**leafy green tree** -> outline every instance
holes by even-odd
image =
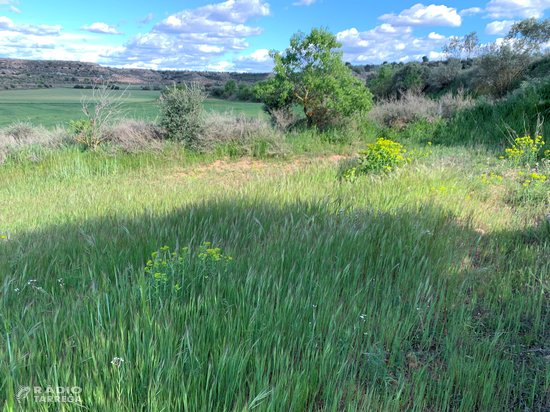
[[[393,66],[389,64],[384,64],[379,67],[377,74],[368,81],[368,87],[374,94],[378,98],[384,98],[389,97],[392,91],[393,79],[394,73],[395,75],[395,70]]]
[[[425,88],[428,76],[428,68],[419,64],[421,63],[413,62],[405,65],[396,72],[393,77],[393,92],[396,96],[410,90],[414,92],[420,92]]]
[[[237,91],[237,99],[243,101],[250,101],[254,99],[254,96],[252,90],[248,85],[244,84],[240,84]]]
[[[372,95],[365,86],[362,81],[354,76],[352,70],[342,61],[342,54],[338,49],[342,46],[333,34],[324,29],[313,29],[309,34],[297,33],[290,39],[290,45],[284,53],[276,52],[271,53],[275,64],[273,76],[256,87],[256,93],[259,99],[264,102],[268,110],[287,108],[295,104],[302,107],[309,126],[315,126],[321,129],[337,124],[356,113],[368,111],[372,105]]]
[[[225,83],[224,90],[224,96],[227,98],[229,98],[233,96],[237,91],[237,83],[234,81],[236,80],[229,80]]]

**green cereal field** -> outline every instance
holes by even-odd
[[[91,96],[92,90],[65,88],[54,88],[52,89],[13,90],[0,90],[0,126],[5,126],[18,122],[27,122],[48,127],[67,123],[72,120],[82,118],[81,103],[82,96]],[[147,91],[132,89],[124,91],[115,91],[115,94],[124,94],[123,115],[126,117],[152,121],[157,118],[159,111],[157,101],[160,95],[159,91]],[[244,114],[250,116],[263,116],[261,104],[257,103],[241,102],[212,99],[206,99],[205,104],[206,111],[225,112],[229,111],[238,114]]]

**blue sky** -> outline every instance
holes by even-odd
[[[299,31],[307,32],[313,27],[325,27],[337,35],[342,45],[345,60],[357,64],[418,60],[425,54],[434,60],[442,57],[441,49],[451,36],[477,31],[482,41],[493,41],[504,35],[513,22],[529,17],[549,17],[550,0],[447,0],[436,3],[400,0],[168,0],[155,2],[148,0],[96,0],[92,2],[77,2],[66,0],[0,0],[0,57],[52,60],[78,60],[119,67],[232,71],[270,71],[269,49],[284,50],[292,33]]]

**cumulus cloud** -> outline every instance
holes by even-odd
[[[490,35],[506,35],[509,31],[511,27],[515,22],[514,20],[503,20],[501,21],[495,21],[490,23],[486,25],[485,32]]]
[[[515,18],[513,17],[528,18],[533,17],[537,18],[542,17],[544,13],[550,6],[550,0],[491,0],[486,7],[486,11],[489,17],[496,19]]]
[[[87,25],[81,27],[82,30],[101,34],[108,34],[115,35],[122,34],[114,27],[102,22],[94,22],[93,24]]]
[[[123,51],[116,56],[112,56],[113,64],[136,67],[137,61],[144,68],[180,68],[201,70],[207,67],[221,67],[220,58],[226,54],[245,50],[248,46],[247,38],[261,34],[262,28],[248,25],[247,22],[252,19],[269,15],[270,11],[269,4],[261,0],[228,0],[223,2],[208,5],[192,9],[187,9],[169,16],[156,25],[147,33],[138,35],[127,42]]]
[[[444,26],[459,27],[462,22],[461,16],[460,16],[455,8],[444,6],[446,5],[435,5],[433,4],[426,6],[420,3],[418,3],[398,14],[391,13],[380,16],[381,21],[385,21],[394,26]]]
[[[370,30],[361,32],[355,28],[348,29],[337,33],[337,39],[341,42],[345,60],[355,63],[380,63],[384,61],[400,61],[419,60],[422,56],[426,55],[431,59],[436,59],[441,57],[441,53],[437,51],[449,40],[444,36],[438,33],[432,32],[426,37],[415,37],[412,32],[412,28],[405,26],[395,26],[388,24],[383,24]]]
[[[246,55],[241,56],[236,59],[233,67],[235,71],[244,72],[270,72],[273,68],[274,65],[273,60],[268,49],[258,49],[251,53]]]
[[[309,6],[315,3],[318,0],[299,0],[295,2],[292,4],[295,6]]]
[[[269,7],[268,3],[264,3],[260,0],[227,0],[225,2],[203,6],[195,9],[187,10],[171,15],[155,26],[154,30],[163,33],[188,34],[195,34],[199,33],[219,37],[242,37],[261,34],[262,30],[260,28],[247,26],[244,23],[252,17],[265,16],[269,15]]]

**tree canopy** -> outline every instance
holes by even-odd
[[[290,108],[294,104],[301,105],[309,126],[316,126],[322,129],[335,124],[356,113],[367,111],[372,105],[372,96],[362,81],[355,77],[351,70],[342,59],[342,54],[338,49],[342,46],[333,34],[324,29],[313,29],[309,34],[297,33],[290,39],[290,45],[283,53],[277,52],[271,52],[275,64],[273,76],[266,81],[259,84],[256,89],[257,96],[266,106],[267,110]]]

